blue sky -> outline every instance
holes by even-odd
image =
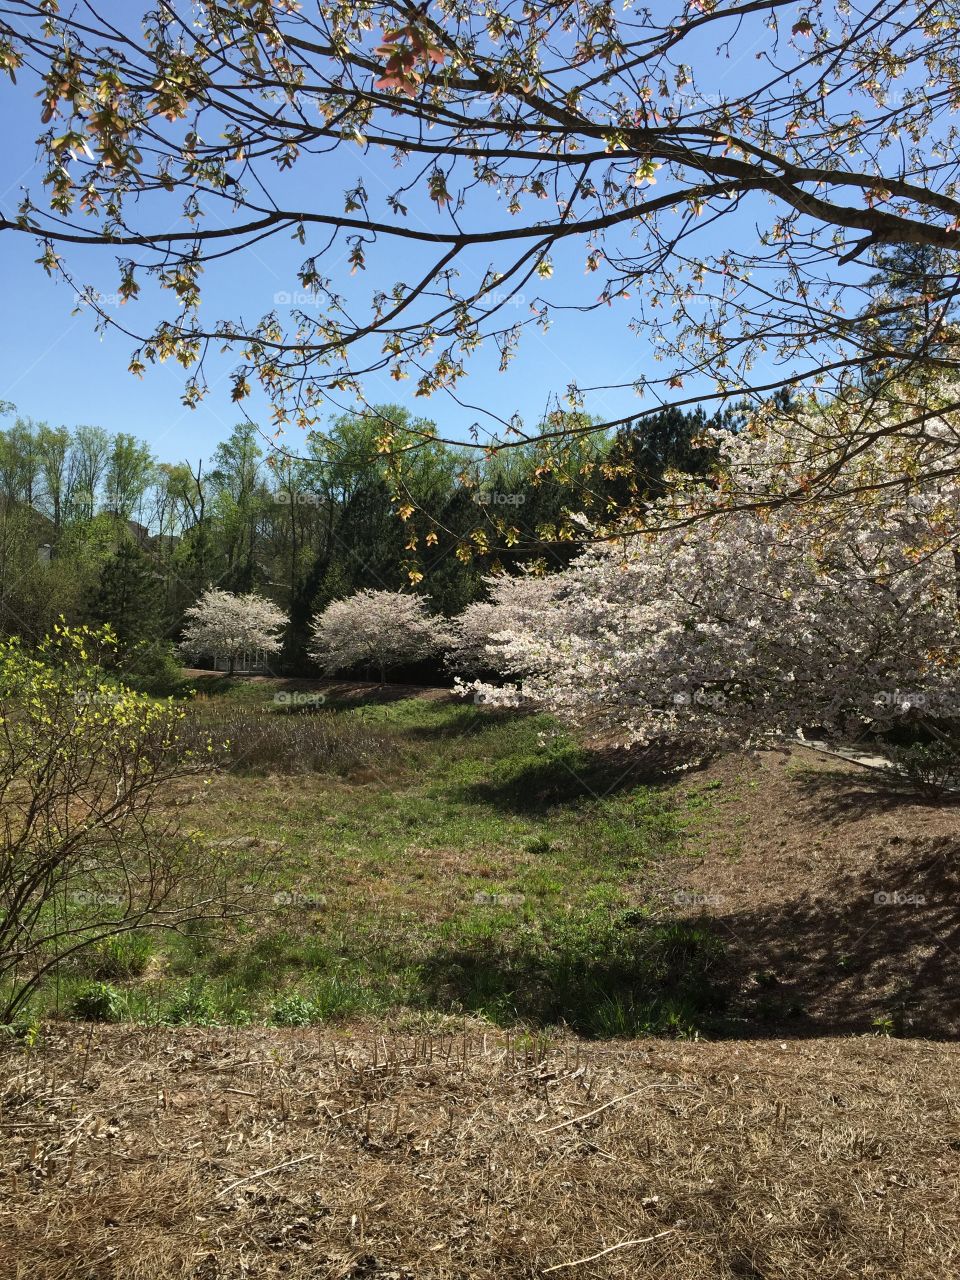
[[[225,355],[210,367],[211,393],[196,411],[180,404],[185,373],[178,364],[150,365],[141,380],[126,372],[134,342],[112,330],[97,334],[88,308],[73,314],[76,301],[68,286],[47,276],[35,262],[39,250],[29,237],[0,234],[0,277],[4,281],[0,339],[0,398],[12,401],[20,413],[53,424],[96,423],[111,431],[130,431],[145,438],[161,458],[208,456],[239,416],[231,401],[228,374],[237,360]],[[529,329],[514,365],[504,374],[498,373],[496,352],[482,353],[472,363],[470,377],[459,387],[463,399],[492,408],[506,418],[518,411],[530,425],[538,421],[552,392],[561,392],[572,379],[584,385],[628,381],[654,369],[647,343],[628,333],[626,303],[617,315],[606,307],[585,319],[575,314],[560,318],[548,335]],[[232,260],[205,278],[201,316],[210,319],[241,315],[255,319],[274,306],[274,296],[301,292],[294,272],[306,253],[298,246],[271,242]],[[0,206],[9,216],[28,185],[37,199],[43,171],[35,163],[35,101],[6,88],[0,90],[0,110],[7,132],[0,189]],[[364,389],[369,400],[408,403],[412,412],[437,420],[446,434],[464,438],[477,415],[452,403],[445,395],[415,399],[409,382],[396,383],[386,373],[367,378]],[[389,161],[364,156],[358,148],[347,155],[321,159],[298,176],[304,188],[314,180],[344,186],[360,175],[372,188],[378,167],[388,169]],[[110,253],[84,249],[65,255],[80,284],[92,284],[109,297],[117,287]],[[635,395],[623,392],[592,397],[589,409],[612,417],[642,407]],[[139,328],[150,301],[110,308],[119,318]],[[362,282],[367,291],[395,278],[372,257]],[[559,278],[536,283],[544,297],[570,293]],[[582,249],[568,269],[582,274]],[[348,267],[342,265],[343,284],[350,286]],[[430,208],[424,217],[443,217]],[[586,297],[593,281],[584,281]],[[504,222],[506,213],[491,214]]]
[[[213,390],[197,410],[186,410],[180,402],[185,372],[177,365],[149,365],[142,380],[126,372],[134,341],[116,332],[97,333],[87,308],[73,315],[75,300],[67,286],[49,279],[35,263],[38,248],[27,236],[0,234],[0,271],[4,285],[0,340],[0,398],[12,401],[22,415],[56,424],[96,423],[111,431],[128,431],[146,439],[160,459],[207,458],[240,416],[230,400],[229,374],[237,357],[217,357],[207,372]],[[627,327],[632,303],[619,303],[584,316],[571,312],[560,317],[547,335],[529,329],[507,374],[498,374],[495,350],[476,356],[458,393],[469,402],[489,407],[506,419],[518,412],[532,429],[553,395],[575,380],[582,386],[627,382],[665,372],[653,359],[648,338],[634,336]],[[307,251],[289,242],[268,241],[206,273],[201,320],[242,317],[254,321],[274,306],[276,297],[300,289],[294,273]],[[0,206],[7,215],[14,211],[26,186],[40,204],[42,171],[36,164],[34,138],[39,130],[38,106],[28,72],[22,71],[14,88],[5,79],[0,87],[0,117],[4,121],[5,145],[0,173]],[[318,186],[340,191],[362,178],[374,201],[398,183],[389,156],[350,147],[333,156],[310,158],[284,180],[291,199],[316,207]],[[441,394],[425,400],[413,397],[413,381],[396,383],[385,373],[365,381],[367,399],[407,403],[414,413],[435,419],[444,434],[464,439],[478,416]],[[415,276],[416,254],[392,245],[371,253],[367,272],[351,281],[344,254],[334,276],[345,289],[369,295],[374,287],[388,287],[398,275]],[[585,249],[581,244],[558,261],[555,279],[537,282],[537,291],[551,300],[594,297],[599,276],[583,279]],[[84,249],[66,257],[78,281],[109,295],[118,287],[111,253]],[[651,407],[625,390],[592,395],[585,408],[607,419]],[[701,252],[720,248],[711,235],[754,237],[752,211],[744,210],[705,236]],[[161,314],[148,286],[142,302],[111,310],[142,331]],[[737,62],[715,61],[704,69],[715,91],[743,91]],[[507,211],[491,201],[468,212],[474,227],[486,217],[493,225],[509,223]],[[427,201],[411,209],[412,217],[436,225],[449,217]],[[266,426],[268,419],[263,401],[247,401],[250,414]],[[165,206],[166,225],[180,196]],[[284,445],[296,449],[298,439],[292,431]],[[480,275],[485,265],[478,257],[472,264]],[[701,390],[691,382],[684,393]]]

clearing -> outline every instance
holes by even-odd
[[[497,714],[434,692],[412,698],[395,689],[198,678],[197,729],[229,742],[222,771],[175,796],[195,833],[218,848],[236,883],[258,884],[255,914],[165,939],[135,937],[67,967],[34,1001],[29,1031],[0,1048],[0,1275],[45,1280],[263,1276],[462,1280],[466,1277],[940,1277],[960,1273],[957,898],[960,808],[918,801],[893,779],[799,749],[732,756],[663,781],[642,758],[590,755],[539,718]],[[90,982],[108,983],[124,1019],[113,1027],[67,1019]]]

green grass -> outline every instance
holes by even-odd
[[[205,723],[237,708],[271,718],[269,759],[258,761],[255,745],[240,766],[217,773],[190,810],[192,827],[205,841],[231,849],[248,881],[270,863],[253,911],[228,926],[206,925],[82,956],[37,998],[40,1012],[66,1011],[92,981],[108,981],[121,993],[124,1018],[178,1022],[307,1021],[407,1009],[427,1014],[473,1011],[505,1024],[566,1025],[593,1036],[708,1032],[722,1014],[722,996],[712,979],[720,944],[701,929],[651,915],[651,872],[681,849],[684,815],[675,810],[670,786],[640,779],[628,759],[596,757],[559,734],[545,717],[507,715],[452,701],[418,699],[320,708],[302,714],[324,718],[324,734],[344,746],[296,774],[285,772],[274,731],[301,718],[276,711],[273,683],[224,683],[224,691],[204,700],[196,713]]]

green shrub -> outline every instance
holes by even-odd
[[[180,689],[183,677],[182,666],[172,642],[164,640],[141,641],[124,650],[120,656],[121,674],[124,684],[140,692],[161,696],[177,693]]]
[[[960,739],[952,736],[928,741],[887,747],[887,752],[892,762],[903,774],[914,788],[922,794],[933,799],[940,799],[954,787],[960,786]]]
[[[113,661],[117,639],[109,629],[58,627],[33,650],[16,637],[0,639],[0,794],[4,796],[0,899],[10,909],[0,910],[0,1022],[10,1022],[59,965],[73,965],[79,942],[154,927],[162,908],[163,924],[182,924],[197,914],[209,914],[204,868],[213,863],[196,841],[182,833],[167,804],[171,784],[200,772],[199,762],[178,745],[178,732],[183,713],[170,702],[160,702],[117,684],[99,664]]]
[[[123,1012],[123,998],[116,988],[106,982],[96,982],[84,987],[75,997],[72,1006],[73,1016],[90,1022],[120,1022]]]
[[[275,1001],[271,1007],[271,1020],[276,1026],[299,1027],[306,1026],[316,1020],[316,1011],[313,1004],[298,994],[292,993]]]
[[[164,1020],[171,1025],[213,1025],[217,1020],[217,1010],[215,1002],[208,989],[204,978],[196,977],[191,979],[186,988],[177,995],[168,1007]]]

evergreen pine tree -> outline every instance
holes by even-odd
[[[129,651],[137,644],[159,640],[163,631],[163,597],[162,584],[147,555],[131,538],[122,541],[103,569],[99,588],[91,606],[92,620],[110,623],[117,637],[121,653]]]

